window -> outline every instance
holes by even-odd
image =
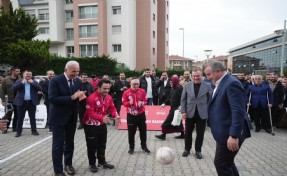
[[[112,34],[117,34],[121,33],[121,25],[113,25],[112,28]]]
[[[168,28],[166,28],[167,34],[169,32]]]
[[[113,15],[121,14],[121,6],[112,6],[112,11]]]
[[[73,11],[66,11],[66,22],[73,22]]]
[[[169,16],[167,13],[167,21],[169,17]]]
[[[49,10],[47,9],[39,9],[39,20],[49,20]]]
[[[153,0],[154,5],[156,2],[157,1]]]
[[[153,21],[155,21],[155,14],[153,12]]]
[[[67,57],[69,57],[69,58],[74,56],[74,46],[68,46],[67,49]]]
[[[80,7],[79,8],[79,19],[84,19],[93,18],[97,18],[98,16],[98,7],[96,6],[82,6]]]
[[[121,52],[121,45],[119,44],[114,44],[113,46],[112,44],[113,50],[113,52]]]
[[[72,4],[73,2],[73,0],[65,0],[65,3],[68,4]]]
[[[167,0],[167,6],[169,6],[169,1]]]
[[[169,43],[167,40],[166,43],[167,48]]]
[[[96,44],[92,45],[80,45],[80,53],[81,57],[89,56],[90,57],[99,55],[98,54],[98,45],[94,45]]]
[[[74,40],[74,29],[66,29],[66,40]]]
[[[40,27],[39,29],[39,33],[42,34],[49,34],[49,27]]]
[[[153,38],[155,38],[155,31],[153,31]]]
[[[96,25],[89,25],[85,26],[80,26],[79,35],[80,38],[91,38],[98,37],[98,26]]]
[[[25,10],[25,13],[28,14],[33,18],[37,17],[36,16],[35,13],[35,9],[31,9],[33,10]]]
[[[153,55],[155,55],[155,48],[152,48],[153,52]]]

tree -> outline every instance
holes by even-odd
[[[21,8],[14,10],[10,2],[10,8],[6,11],[2,6],[0,9],[0,62],[9,64],[20,67],[22,69],[32,69],[37,68],[45,63],[49,58],[49,41],[34,41],[33,38],[38,35],[37,25],[37,20],[28,14]]]

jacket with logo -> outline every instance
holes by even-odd
[[[129,88],[123,93],[122,100],[122,104],[128,109],[126,110],[128,114],[137,115],[144,113],[145,111],[144,105],[146,105],[147,101],[146,94],[144,90],[144,89],[139,88],[135,91],[131,89],[133,88]],[[130,105],[130,100],[133,100],[133,103],[131,104]],[[145,103],[143,104],[143,106],[141,102]]]

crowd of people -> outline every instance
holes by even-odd
[[[141,77],[126,78],[124,73],[120,73],[117,81],[111,82],[109,75],[104,75],[100,78],[92,74],[89,81],[89,75],[83,72],[79,75],[81,66],[75,61],[68,61],[63,73],[56,76],[53,70],[47,70],[47,77],[39,82],[34,80],[31,71],[25,70],[20,78],[20,69],[16,67],[11,68],[10,74],[0,81],[0,96],[5,107],[9,104],[13,107],[14,117],[12,122],[12,113],[6,114],[5,119],[0,121],[0,129],[3,134],[7,133],[11,122],[12,124],[12,132],[16,132],[15,137],[21,137],[23,122],[27,110],[29,115],[32,135],[39,135],[37,130],[35,117],[36,107],[40,102],[42,95],[47,109],[47,115],[49,132],[53,134],[52,145],[52,157],[55,175],[65,175],[64,171],[69,175],[74,175],[76,171],[73,166],[74,138],[76,130],[84,129],[86,140],[88,160],[91,172],[97,172],[99,167],[113,170],[114,166],[106,162],[105,153],[107,141],[107,124],[117,125],[121,123],[120,116],[121,107],[126,108],[126,115],[128,131],[129,154],[133,155],[135,148],[135,135],[138,127],[140,136],[141,148],[146,154],[150,153],[147,142],[147,133],[145,105],[158,105],[161,109],[167,105],[171,106],[169,113],[162,126],[161,134],[154,136],[160,140],[166,140],[166,135],[170,133],[181,133],[176,139],[184,139],[184,151],[181,156],[186,157],[191,153],[192,143],[192,135],[194,128],[196,131],[195,148],[195,155],[197,159],[203,159],[201,149],[203,145],[205,129],[208,124],[216,142],[216,149],[214,162],[218,175],[239,175],[234,163],[234,159],[244,140],[250,136],[251,125],[249,119],[255,123],[255,132],[259,132],[263,128],[267,133],[271,133],[272,126],[279,123],[282,112],[287,105],[287,78],[280,78],[275,74],[267,74],[266,79],[259,75],[246,75],[239,73],[236,78],[228,74],[225,67],[219,62],[208,62],[204,70],[195,67],[191,72],[185,71],[183,75],[174,75],[170,76],[164,71],[159,78],[154,70],[146,69]],[[176,110],[180,110],[182,117],[185,121],[185,131],[182,122],[177,126],[171,125]],[[272,117],[269,117],[269,112],[272,112]],[[206,78],[202,77],[204,71]]]

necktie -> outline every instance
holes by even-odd
[[[70,92],[72,95],[73,93],[73,86],[74,88],[73,82],[74,81],[70,80],[69,81],[70,86],[69,84]]]

